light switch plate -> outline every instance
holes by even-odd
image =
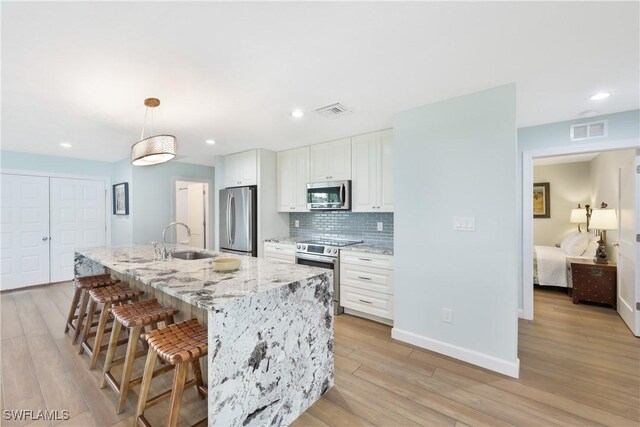
[[[443,307],[442,310],[442,321],[446,323],[452,323],[453,320],[452,317],[453,316],[452,309],[450,308]]]
[[[456,231],[476,231],[475,221],[475,217],[453,217],[453,229]]]
[[[383,231],[383,222],[377,222],[377,231]]]
[[[294,224],[297,229],[299,226],[299,220],[295,220]]]

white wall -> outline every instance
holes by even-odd
[[[590,177],[591,191],[590,198],[593,209],[599,208],[602,202],[606,202],[609,208],[616,209],[619,215],[619,191],[632,191],[632,189],[619,189],[619,168],[630,163],[634,162],[635,154],[635,150],[623,150],[621,151],[606,152],[599,155],[590,162]],[[618,230],[607,231],[607,252],[611,260],[617,260],[617,248],[612,245],[618,241]]]
[[[513,376],[518,376],[517,341],[517,310],[516,181],[516,164],[515,83],[406,111],[396,115],[394,126],[394,163],[395,227],[394,246],[395,280],[393,337],[426,348]],[[476,232],[453,231],[453,216],[470,216],[476,219]],[[445,323],[440,319],[443,307],[453,309],[453,323]]]
[[[568,163],[538,166],[534,166],[534,182],[550,182],[550,218],[534,218],[534,245],[553,246],[570,233],[577,230],[577,225],[569,222],[571,210],[580,203],[583,207],[587,204],[591,204],[591,181],[590,176],[591,162]],[[581,230],[586,231],[586,223],[581,225]]]

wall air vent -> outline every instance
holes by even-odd
[[[339,103],[335,103],[330,105],[318,108],[318,109],[314,110],[321,115],[328,118],[335,118],[347,115],[353,113],[347,107]]]
[[[586,123],[577,124],[571,126],[570,135],[571,141],[575,141],[606,137],[608,128],[606,120],[601,121]]]

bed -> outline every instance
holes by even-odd
[[[534,284],[542,286],[550,286],[570,288],[572,283],[569,258],[576,258],[593,259],[597,246],[597,236],[587,233],[581,233],[580,237],[577,233],[573,233],[565,238],[559,247],[545,246],[534,246],[533,279]],[[572,239],[577,241],[572,242]]]

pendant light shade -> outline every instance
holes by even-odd
[[[143,166],[163,163],[171,160],[176,157],[176,137],[172,135],[157,135],[155,136],[151,136],[136,143],[132,146],[131,153],[132,164],[136,166]]]
[[[156,98],[147,98],[144,103],[147,108],[141,136],[141,140],[134,144],[131,149],[131,163],[135,166],[145,166],[159,164],[167,162],[175,158],[177,145],[175,136],[166,134],[154,135],[144,138],[144,133],[149,109],[154,108],[160,105],[160,100]],[[151,133],[153,133],[153,109],[152,112],[152,124]]]

